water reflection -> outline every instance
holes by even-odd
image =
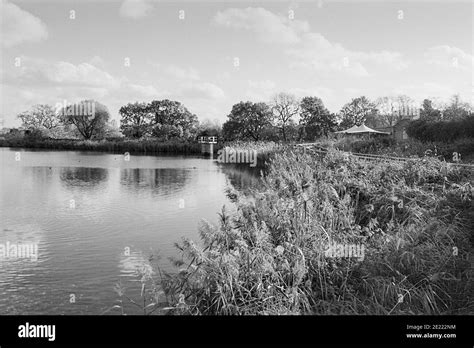
[[[251,194],[253,190],[255,190],[261,187],[260,176],[255,168],[253,168],[246,166],[237,166],[230,164],[220,165],[221,172],[224,173],[230,185],[236,190],[243,194]]]
[[[14,150],[0,148],[1,177],[0,184],[0,243],[38,242],[38,258],[36,262],[23,258],[0,260],[0,314],[99,314],[115,303],[118,295],[112,290],[118,280],[123,281],[132,299],[140,298],[141,287],[136,284],[135,270],[152,254],[160,256],[160,268],[166,272],[176,271],[168,260],[178,255],[174,243],[185,237],[199,242],[198,224],[203,218],[216,225],[223,205],[233,207],[224,193],[230,185],[244,191],[246,186],[258,187],[258,178],[244,168],[237,168],[227,164],[222,166],[208,159],[179,157],[145,156],[133,156],[129,162],[124,162],[121,156],[101,153],[22,151],[22,161],[15,161]],[[67,300],[70,293],[76,294],[77,302],[73,305]],[[130,257],[123,253],[126,246],[131,248]],[[134,313],[132,304],[125,313]]]
[[[180,168],[162,168],[152,169],[135,168],[131,169],[125,169],[121,170],[120,179],[120,184],[135,192],[150,192],[157,195],[168,195],[184,189],[184,188],[190,180],[192,171]]]
[[[60,169],[60,179],[63,184],[67,187],[82,186],[90,187],[94,187],[102,183],[107,181],[108,177],[108,170],[104,168],[77,167],[64,167]]]
[[[23,167],[22,170],[24,174],[23,175],[23,182],[24,182],[29,179],[29,183],[34,182],[37,186],[38,184],[42,185],[46,185],[52,181],[53,173],[53,169],[50,167]]]

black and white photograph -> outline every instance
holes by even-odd
[[[100,333],[95,320],[123,323],[123,319],[141,320],[145,317],[165,324],[184,317],[190,328],[204,317],[248,323],[253,319],[312,320],[325,324],[337,317],[356,324],[369,319],[376,324],[402,319],[401,327],[387,324],[373,333],[411,344],[454,344],[467,342],[460,332],[460,320],[472,319],[474,312],[474,96],[473,1],[430,0],[400,1],[362,0],[102,0],[0,0],[0,346],[3,333],[21,343],[52,343],[67,339],[59,322],[86,316],[81,322]],[[166,334],[137,324],[138,341]],[[332,339],[349,340],[342,326]],[[312,328],[293,333],[296,338],[310,335]],[[358,329],[360,341],[371,332]],[[108,332],[125,333],[125,325]]]

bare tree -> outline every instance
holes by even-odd
[[[413,100],[409,97],[405,95],[400,95],[396,96],[387,96],[378,98],[375,104],[378,111],[378,118],[381,122],[383,126],[393,126],[403,119],[408,117],[412,117],[419,111]]]
[[[281,131],[284,141],[288,140],[287,139],[287,128],[295,116],[299,114],[300,109],[299,102],[295,96],[291,94],[285,93],[277,93],[272,99],[270,103],[271,110],[275,118],[276,125]]]

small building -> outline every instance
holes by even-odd
[[[335,132],[336,133],[342,134],[357,135],[368,135],[375,134],[384,135],[388,135],[391,133],[372,129],[368,127],[364,124],[363,124],[359,126],[355,125],[346,130]]]
[[[392,134],[395,140],[399,141],[408,139],[408,136],[406,130],[408,126],[412,120],[410,119],[403,119],[393,126],[393,130]]]
[[[211,154],[211,156],[214,152],[214,144],[217,144],[218,140],[218,136],[200,136],[199,138],[198,136],[198,141],[201,145],[201,153],[204,154]]]
[[[396,141],[400,141],[408,139],[408,135],[406,131],[406,130],[412,119],[408,118],[404,118],[397,122],[395,125],[386,127],[377,127],[376,130],[378,131],[385,132],[391,135]]]

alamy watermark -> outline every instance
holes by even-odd
[[[324,256],[327,258],[357,258],[358,261],[363,261],[365,257],[365,244],[349,244],[343,243],[331,242],[327,245],[327,249],[324,250]]]
[[[66,100],[63,100],[63,102],[59,102],[55,104],[55,113],[59,116],[87,117],[91,118],[95,118],[95,101],[84,101],[77,103],[70,103]]]
[[[38,243],[12,243],[8,241],[5,243],[0,243],[0,261],[7,259],[29,259],[32,261],[38,261]]]
[[[228,147],[218,150],[217,153],[218,153],[217,162],[222,163],[248,163],[251,167],[255,167],[257,164],[257,150],[243,149],[236,149]]]

